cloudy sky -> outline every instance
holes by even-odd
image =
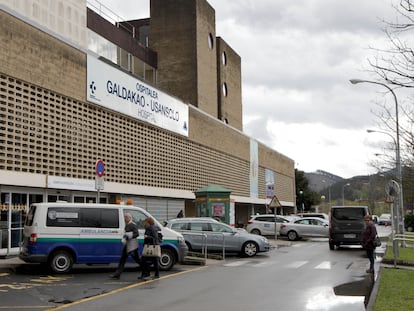
[[[350,85],[349,79],[356,78],[372,80],[377,78],[368,73],[368,59],[374,59],[376,51],[370,47],[383,48],[390,46],[384,32],[384,20],[394,20],[396,15],[392,5],[397,0],[349,0],[345,1],[325,0],[207,0],[216,11],[216,35],[222,37],[242,58],[242,76],[244,133],[294,160],[297,169],[307,172],[322,170],[347,178],[376,172],[369,164],[381,150],[378,145],[390,139],[387,135],[366,132],[367,128],[375,129],[378,121],[373,113],[377,108],[376,101],[393,102],[392,96],[384,96],[382,87],[369,84]],[[149,16],[149,0],[98,0],[124,19],[135,19]]]

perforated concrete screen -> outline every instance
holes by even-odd
[[[179,189],[197,189],[210,183],[218,183],[230,189],[237,195],[249,195],[248,173],[249,162],[202,146],[184,138],[90,104],[80,102],[67,97],[5,75],[0,75],[0,170],[18,171],[57,176],[90,179],[94,179],[96,158],[103,159],[106,165],[105,180],[113,182]],[[261,177],[264,183],[264,171]]]

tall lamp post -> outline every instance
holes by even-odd
[[[330,209],[331,205],[331,186],[328,182],[328,196],[329,203],[328,204]],[[323,183],[327,183],[325,180],[322,180]]]
[[[344,202],[344,189],[346,186],[350,186],[350,183],[346,183],[348,184],[344,184],[342,187],[342,205],[344,206],[345,205]]]
[[[384,87],[389,90],[393,97],[395,104],[396,133],[396,138],[394,141],[396,145],[396,176],[398,185],[400,189],[398,199],[398,203],[399,207],[397,210],[398,234],[404,234],[403,213],[403,197],[402,178],[402,174],[400,154],[400,143],[399,124],[398,101],[395,93],[391,87],[383,83],[368,80],[352,79],[349,81],[353,84],[363,83],[367,83],[379,85]]]
[[[392,214],[392,224],[393,234],[399,232],[398,224],[399,216],[399,210],[398,208],[394,208],[391,210]],[[396,150],[397,148],[397,143],[393,135],[389,134],[388,132],[377,130],[367,129],[367,132],[370,133],[378,133],[386,135],[392,138],[395,148]],[[396,162],[396,173],[395,175],[397,180],[399,180],[398,174],[397,161]],[[400,192],[401,190],[401,186],[402,185],[398,184],[400,188]],[[374,155],[378,155],[380,154],[376,154]],[[397,160],[397,156],[396,154],[396,158]]]
[[[302,211],[303,214],[304,212],[304,206],[303,195],[303,191],[301,190],[299,191],[301,198],[301,207],[300,207]]]

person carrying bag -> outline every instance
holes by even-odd
[[[155,224],[154,219],[150,217],[145,219],[145,224],[144,245],[142,253],[141,263],[142,269],[142,273],[140,279],[144,279],[150,276],[149,263],[153,264],[155,272],[154,279],[159,279],[159,264],[158,262],[161,255],[161,251],[160,244],[158,236],[158,228]]]
[[[119,262],[118,267],[115,273],[111,274],[110,277],[115,279],[119,279],[122,272],[123,272],[126,261],[129,255],[133,258],[138,265],[142,265],[138,253],[138,242],[137,238],[139,234],[137,225],[132,221],[132,217],[130,213],[124,213],[125,227],[125,233],[122,240],[123,246],[121,257]]]
[[[374,273],[374,253],[376,246],[377,245],[373,242],[376,240],[377,235],[377,231],[375,226],[372,222],[372,219],[371,215],[367,215],[364,217],[365,223],[365,228],[362,233],[361,243],[362,247],[366,250],[367,256],[369,260],[370,266],[369,264],[369,269],[366,270],[367,273]]]

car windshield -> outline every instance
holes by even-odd
[[[299,224],[312,225],[324,225],[324,224],[321,220],[317,219],[303,219],[295,221],[295,223]]]
[[[365,216],[364,209],[356,208],[337,208],[339,209],[334,209],[332,212],[333,217],[338,220],[359,220],[361,219]]]
[[[228,227],[222,224],[211,224],[212,231],[215,232],[223,232],[232,233],[233,231],[234,230],[230,227]]]

